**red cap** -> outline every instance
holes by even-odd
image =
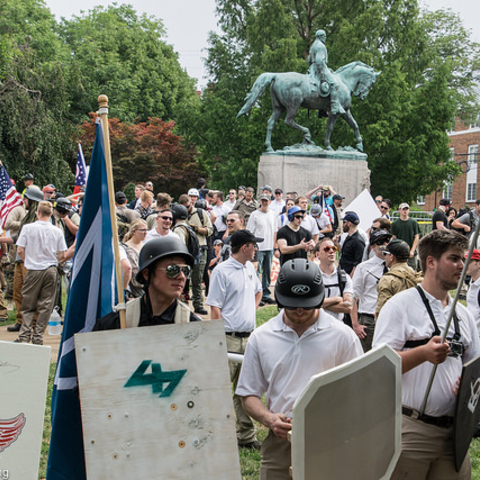
[[[480,250],[476,249],[474,249],[472,253],[471,260],[475,260],[480,261]],[[468,252],[466,255],[465,253],[465,258],[469,257],[468,256]]]

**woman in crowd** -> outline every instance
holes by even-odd
[[[455,219],[457,215],[457,210],[453,207],[451,207],[447,209],[446,213],[448,221],[447,227],[450,229],[452,228],[451,224]]]
[[[137,298],[143,296],[143,285],[136,280],[136,275],[138,271],[138,261],[140,250],[142,249],[147,232],[147,223],[141,219],[137,219],[130,224],[130,228],[127,234],[125,235],[123,245],[127,254],[127,257],[132,267],[132,272],[131,279],[128,285],[127,290],[131,298]]]

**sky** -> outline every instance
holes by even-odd
[[[180,63],[190,76],[197,78],[197,88],[200,89],[206,86],[205,70],[202,58],[206,58],[206,50],[209,31],[219,31],[215,16],[215,0],[117,0],[118,4],[131,4],[136,11],[140,14],[144,12],[162,20],[166,29],[167,35],[166,39],[167,43],[173,45],[174,49],[179,55]],[[450,8],[462,18],[465,27],[472,30],[473,38],[480,43],[480,0],[419,0],[421,7],[431,10]],[[45,0],[46,4],[57,18],[64,17],[69,19],[74,15],[79,15],[81,11],[87,11],[100,4],[106,6],[112,4],[112,0]]]

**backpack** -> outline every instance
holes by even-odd
[[[127,218],[123,215],[117,213],[116,215],[117,225],[118,237],[120,242],[123,242],[123,239],[126,234],[129,230],[129,223]]]
[[[183,224],[174,226],[171,231],[175,231],[176,229],[181,227],[185,229],[187,233],[187,248],[189,252],[195,259],[195,264],[199,264],[200,255],[201,249],[200,251],[200,246],[198,238],[194,230],[188,225],[184,225]]]
[[[334,284],[325,285],[325,288],[328,288],[339,287],[340,291],[340,296],[344,297],[343,296],[343,294],[346,284],[347,280],[346,276],[346,272],[342,269],[338,267],[337,270],[337,282],[338,283]]]

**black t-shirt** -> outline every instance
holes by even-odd
[[[141,315],[139,327],[148,326],[165,325],[174,324],[174,318],[178,300],[175,300],[160,316],[149,316],[147,313],[147,308],[145,302],[145,297],[143,297],[141,303]],[[112,312],[97,320],[94,326],[93,331],[120,329],[120,320],[118,312]],[[195,321],[200,321],[202,320],[193,313],[190,313],[190,322]]]
[[[277,240],[282,239],[286,240],[288,246],[292,246],[300,244],[303,238],[307,242],[311,240],[312,236],[310,232],[306,229],[301,226],[298,231],[292,230],[287,224],[278,230],[277,235]],[[293,253],[282,255],[281,254],[280,263],[282,265],[289,260],[296,258],[303,258],[307,259],[307,252],[303,248]]]
[[[339,264],[341,268],[350,274],[355,266],[362,262],[363,254],[365,247],[365,241],[361,234],[357,230],[354,234],[347,236],[343,244]]]
[[[434,214],[432,218],[432,230],[436,230],[437,228],[436,223],[439,222],[443,222],[444,226],[447,227],[448,225],[448,219],[446,215],[441,209],[437,209]]]

